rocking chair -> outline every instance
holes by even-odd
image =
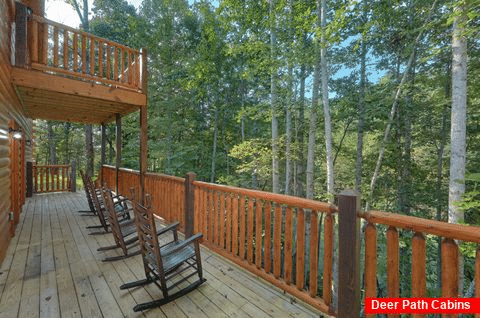
[[[178,240],[177,232],[179,224],[178,222],[164,228],[159,232],[162,234],[171,231],[173,236],[173,240],[161,246],[157,234],[155,220],[151,208],[147,208],[137,203],[134,209],[135,220],[137,228],[146,278],[121,285],[119,289],[126,289],[145,285],[154,282],[161,290],[164,298],[136,305],[133,309],[136,312],[145,310],[161,306],[184,295],[198,287],[207,280],[203,277],[199,244],[202,234],[198,233],[183,241]],[[198,279],[187,286],[180,289],[180,285],[192,277],[198,275]],[[174,287],[178,287],[174,293],[169,293]]]
[[[108,218],[103,196],[101,190],[95,188],[92,180],[87,176],[86,179],[86,185],[89,189],[93,203],[95,208],[96,214],[99,218],[100,224],[98,225],[86,226],[90,229],[97,228],[103,228],[105,232],[95,232],[89,234],[104,234],[110,232],[110,223],[108,222]],[[127,204],[127,198],[118,195],[113,197],[114,203],[114,209],[117,215],[121,220],[120,222],[131,219],[130,218],[129,210]]]
[[[140,249],[133,252],[129,251],[129,246],[138,241],[138,238],[134,219],[124,220],[119,220],[119,214],[117,213],[113,197],[111,190],[103,189],[103,195],[105,207],[105,213],[107,216],[108,222],[115,241],[115,245],[97,248],[98,251],[104,251],[121,248],[123,252],[123,255],[105,258],[103,261],[113,261],[123,259],[140,254],[141,253]],[[126,203],[121,206],[124,210],[123,213],[128,213],[132,210]]]

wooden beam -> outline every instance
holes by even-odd
[[[339,240],[338,279],[338,313],[337,317],[360,317],[360,268],[359,264],[360,250],[360,242],[359,237],[360,231],[359,224],[359,219],[356,212],[360,211],[360,197],[356,192],[346,190],[338,195],[339,223],[339,237],[343,238]]]
[[[73,95],[112,101],[115,102],[130,104],[139,106],[146,105],[146,95],[133,91],[110,86],[77,80],[32,70],[27,70],[14,67],[12,70],[12,84],[19,86],[28,87]]]
[[[118,114],[116,114],[116,189],[117,195],[119,192],[119,171],[121,167],[121,163],[122,143],[122,139],[121,135],[122,133],[121,128],[122,130],[121,123],[121,116]]]
[[[145,106],[140,106],[140,193],[140,202],[144,203],[145,195],[145,175],[147,170],[148,160],[148,136],[147,132],[148,128],[147,115],[147,106],[145,102]],[[143,48],[141,52],[142,56],[142,91],[145,97],[148,99],[147,82],[148,77],[147,60],[147,49]]]

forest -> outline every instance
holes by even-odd
[[[452,82],[452,45],[455,22],[465,43],[466,91],[464,127],[466,138],[465,176],[459,181],[465,188],[462,203],[466,223],[479,224],[478,206],[480,113],[480,40],[480,1],[454,1],[300,1],[288,0],[266,1],[232,0],[219,1],[145,0],[134,5],[122,0],[95,0],[89,9],[87,1],[72,0],[72,4],[83,21],[79,27],[96,35],[136,48],[147,48],[149,53],[148,131],[149,139],[149,171],[182,176],[189,171],[195,172],[200,180],[276,192],[321,200],[331,200],[333,194],[345,188],[356,188],[370,207],[443,220],[447,220],[451,148],[456,145],[451,138],[452,98],[458,95]],[[99,170],[100,128],[67,123],[37,121],[36,125],[35,160],[39,163],[67,163],[75,159],[82,168]],[[122,167],[138,169],[138,112],[122,118]],[[108,148],[107,163],[113,164],[115,155],[114,128],[112,122],[107,128]]]
[[[329,201],[342,189],[351,188],[361,191],[364,207],[450,222],[480,225],[480,1],[371,0],[301,0],[222,0],[218,1],[144,0],[133,4],[122,0],[95,0],[90,8],[87,0],[68,0],[79,15],[83,30],[137,49],[146,48],[149,56],[148,125],[148,170],[182,177],[189,171],[195,172],[199,180]],[[35,159],[37,163],[68,163],[74,160],[91,174],[96,174],[100,167],[100,127],[70,123],[35,121]],[[122,118],[122,167],[139,169],[139,112]],[[436,240],[428,237],[429,260],[427,270],[429,277],[429,293],[436,296],[439,246]],[[463,245],[461,249],[465,258],[465,292],[471,289],[472,257],[476,247]],[[115,124],[110,122],[107,126],[107,164],[115,164]],[[409,237],[402,237],[401,257],[408,257]],[[402,276],[402,286],[409,283],[408,276]]]

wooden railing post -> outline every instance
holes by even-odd
[[[338,280],[338,313],[337,317],[360,317],[360,271],[359,260],[360,254],[359,225],[360,223],[356,213],[360,210],[360,195],[352,190],[344,190],[338,197],[339,223],[339,252],[338,271],[339,275]]]
[[[70,190],[72,192],[76,192],[76,162],[74,159],[71,164],[71,172],[70,183],[71,181]]]
[[[185,237],[187,238],[193,235],[194,223],[194,203],[195,205],[194,198],[194,187],[193,183],[196,177],[196,173],[190,172],[186,174],[185,181]]]
[[[27,161],[26,164],[26,197],[32,197],[33,193],[33,162],[29,161]]]

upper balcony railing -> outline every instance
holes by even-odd
[[[15,66],[28,68],[56,74],[61,74],[77,79],[85,80],[140,91],[144,89],[144,79],[142,75],[144,72],[145,54],[139,51],[103,38],[81,31],[27,12],[23,15],[17,15],[16,24],[17,29]]]

